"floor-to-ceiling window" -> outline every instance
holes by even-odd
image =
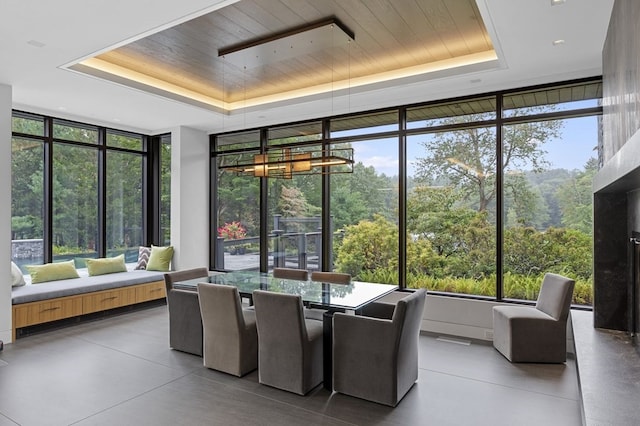
[[[502,158],[504,171],[503,202],[504,231],[503,250],[504,280],[503,278],[504,298],[536,300],[544,273],[553,272],[575,278],[574,303],[588,305],[592,304],[592,179],[597,169],[597,152],[600,116],[582,112],[599,106],[598,85],[569,84],[558,89],[539,88],[514,93],[504,96],[503,117],[514,122],[503,125],[503,147]]]
[[[159,215],[159,228],[160,234],[159,245],[169,246],[171,243],[171,237],[170,233],[171,225],[171,157],[172,147],[170,134],[160,136],[160,143],[159,147],[160,155],[160,188],[159,192],[160,196]]]
[[[268,179],[267,199],[268,203],[267,224],[270,254],[268,258],[268,267],[286,267],[313,270],[321,270],[322,254],[321,250],[322,242],[321,222],[322,202],[322,175],[309,171],[297,173],[280,173],[276,169],[268,172],[278,177]],[[322,139],[322,123],[317,121],[294,125],[277,127],[269,129],[266,142],[266,155],[275,155],[283,158],[294,158],[308,151],[321,150],[322,146],[317,143]]]
[[[223,168],[248,161],[259,152],[260,142],[260,132],[246,132],[219,138],[217,142],[217,149],[226,152],[226,155],[218,157],[214,169],[218,171],[214,182],[218,189],[215,199],[216,210],[213,215],[216,219],[212,230],[214,234],[213,239],[217,255],[214,264],[217,269],[235,270],[244,269],[259,269],[260,235],[260,180],[250,175],[237,174],[233,169],[230,170]]]
[[[399,243],[398,198],[399,154],[398,135],[389,137],[372,135],[388,132],[397,133],[399,127],[397,109],[369,114],[338,118],[330,121],[330,138],[334,149],[353,149],[354,164],[352,174],[336,173],[331,175],[330,184],[330,211],[332,227],[333,249],[332,270],[348,273],[362,281],[374,282],[399,283]]]
[[[495,97],[491,96],[406,108],[407,128],[411,132],[407,137],[407,279],[406,286],[410,288],[424,288],[435,291],[484,296],[496,296],[496,247],[497,159],[496,155],[497,139],[495,126],[496,112]]]
[[[144,170],[143,136],[107,130],[107,146],[120,148],[117,150],[106,150],[106,247],[108,256],[112,256],[124,253],[127,262],[135,262],[138,254],[138,246],[144,245],[143,222],[144,211],[143,202]]]
[[[18,264],[25,273],[25,265],[30,262],[41,263],[44,257],[44,174],[44,118],[19,114],[13,116],[12,125],[12,130],[25,136],[12,136],[12,216],[11,220],[12,240],[12,260]]]
[[[98,150],[93,148],[84,146],[68,145],[60,143],[53,146],[53,176],[52,191],[53,195],[52,214],[52,257],[54,261],[78,259],[77,267],[85,266],[80,259],[98,257],[98,244],[100,244],[98,217]]]
[[[282,211],[290,212],[288,219],[318,217],[320,238],[330,240],[330,262],[323,262],[324,268],[350,273],[357,280],[398,283],[406,288],[423,288],[442,293],[504,299],[536,300],[543,272],[559,272],[577,280],[574,304],[591,304],[591,204],[589,183],[596,166],[594,149],[599,137],[601,82],[598,78],[577,81],[330,118],[314,123],[314,143],[325,148],[353,150],[354,163],[351,173],[331,174],[328,179],[309,180],[303,174],[282,180],[262,175],[248,178],[256,185],[254,206],[268,205],[268,212],[258,225],[272,238],[290,230],[281,228]],[[212,154],[218,165],[230,160],[231,156],[265,154],[272,148],[264,140],[249,150],[240,148],[231,155],[214,147]],[[268,250],[255,254],[268,260],[266,271],[274,264],[274,255],[293,260],[296,251],[269,244]],[[304,150],[307,138],[286,134],[280,142]],[[270,134],[279,129],[305,128],[306,123],[252,130],[257,134]],[[221,179],[217,183],[217,197],[234,188]],[[238,132],[213,136],[213,140],[234,137]],[[306,269],[317,267],[307,260]],[[239,175],[227,167],[224,172]],[[264,190],[257,181],[265,183]]]
[[[111,256],[124,253],[127,262],[136,262],[139,245],[159,244],[150,237],[155,233],[144,227],[155,227],[160,225],[146,218],[160,215],[151,215],[145,202],[152,176],[161,176],[162,172],[154,173],[148,160],[150,151],[158,148],[150,145],[144,135],[28,113],[15,111],[12,118],[12,258],[20,266],[74,259],[77,267],[84,267],[84,259]]]

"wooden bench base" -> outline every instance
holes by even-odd
[[[17,329],[24,327],[92,313],[154,300],[166,298],[166,290],[164,280],[152,282],[113,289],[45,300],[14,305],[12,309],[12,341],[16,341],[16,333]]]

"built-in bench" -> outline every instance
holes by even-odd
[[[68,279],[35,284],[29,284],[12,288],[12,340],[15,341],[18,329],[25,327],[93,313],[135,304],[165,298],[166,294],[163,272],[140,270],[136,270],[93,276],[88,276],[85,270],[79,270],[80,278]]]

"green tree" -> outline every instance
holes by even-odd
[[[466,227],[468,227],[476,212],[459,205],[463,195],[453,187],[417,187],[408,198],[407,205],[407,230],[413,237],[429,240],[432,248],[438,255],[447,257],[455,254],[462,249],[459,243],[460,237]]]
[[[561,121],[522,123],[503,127],[503,155],[501,160],[496,155],[496,136],[494,127],[484,127],[445,132],[436,134],[422,142],[426,156],[417,159],[416,176],[424,182],[434,183],[445,181],[463,190],[466,198],[477,211],[485,211],[495,199],[497,189],[495,178],[497,168],[501,166],[505,173],[512,171],[516,172],[525,169],[541,172],[547,164],[544,158],[545,152],[542,148],[543,142],[558,136],[562,125]],[[511,192],[515,200],[528,197],[530,193],[521,179],[505,180],[505,191]],[[471,121],[479,121],[491,119],[489,114],[474,114],[469,116],[457,117],[445,120],[446,124],[459,124]],[[548,107],[529,108],[528,113],[541,112],[548,112]]]
[[[583,170],[576,173],[557,189],[557,196],[562,214],[562,225],[574,229],[581,231],[588,235],[592,234],[593,215],[592,204],[592,181],[594,176],[598,169],[597,160],[594,158],[590,158],[585,165]]]
[[[505,230],[504,237],[504,268],[506,272],[522,276],[536,276],[546,272],[553,272],[566,275],[575,278],[590,279],[592,271],[591,258],[592,239],[589,235],[578,230],[562,228],[550,228],[544,231],[539,231],[531,227],[516,227]]]
[[[341,245],[337,250],[336,271],[348,273],[357,278],[363,271],[373,271],[378,269],[387,270],[397,269],[398,249],[398,226],[380,215],[375,215],[373,220],[362,220],[358,224],[346,226],[345,235]]]
[[[98,239],[98,217],[97,213],[98,195],[98,186],[97,165],[98,151],[92,147],[85,147],[62,144],[57,144],[53,148],[53,243],[55,251],[79,253],[95,250]]]
[[[490,224],[487,212],[478,212],[465,206],[462,202],[464,194],[456,188],[450,186],[446,187],[416,187],[409,197],[407,204],[407,229],[409,233],[408,255],[407,260],[409,272],[424,273],[437,277],[451,276],[460,277],[481,277],[495,272],[495,227]],[[425,262],[426,268],[420,268],[420,262]],[[428,254],[429,248],[434,253]]]
[[[284,217],[306,217],[310,209],[306,200],[304,193],[299,189],[295,187],[288,187],[283,185],[281,188],[280,196],[278,204],[278,209]]]
[[[383,174],[378,174],[374,167],[359,162],[354,165],[352,174],[335,174],[331,180],[331,206],[335,228],[340,229],[347,225],[353,224],[365,219],[371,219],[377,214],[394,221],[397,216],[397,178],[387,176]]]
[[[260,224],[259,209],[260,179],[250,176],[240,175],[232,171],[219,169],[217,178],[218,184],[218,207],[217,216],[219,225],[229,222],[238,221],[244,225],[247,231],[247,235],[252,236],[259,235],[259,228]],[[219,157],[219,165],[229,165],[237,162],[250,161],[254,154],[235,154]],[[216,232],[214,228],[211,232]]]
[[[506,227],[517,226],[533,226],[539,229],[544,229],[543,224],[549,221],[548,206],[546,200],[541,194],[539,186],[534,186],[521,174],[514,176],[507,176],[505,179],[505,186],[504,209],[507,213]]]
[[[43,238],[43,200],[44,188],[43,184],[44,154],[43,142],[37,140],[14,138],[12,142],[12,197],[11,201],[12,215],[12,238],[17,239]]]
[[[541,201],[546,209],[546,213],[541,221],[537,220],[531,225],[541,230],[551,227],[559,227],[562,225],[561,218],[562,214],[557,196],[557,191],[559,187],[565,183],[565,181],[571,178],[571,173],[565,169],[553,169],[547,170],[540,173],[528,172],[526,174],[528,182],[532,187],[536,188],[540,195]]]

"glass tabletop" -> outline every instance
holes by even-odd
[[[181,289],[195,290],[198,283],[203,282],[236,286],[240,294],[247,296],[257,289],[292,294],[300,295],[303,301],[311,305],[331,309],[356,310],[398,289],[397,285],[373,283],[354,281],[347,285],[276,278],[266,273],[243,271],[216,274],[196,279],[175,282],[173,287]]]

